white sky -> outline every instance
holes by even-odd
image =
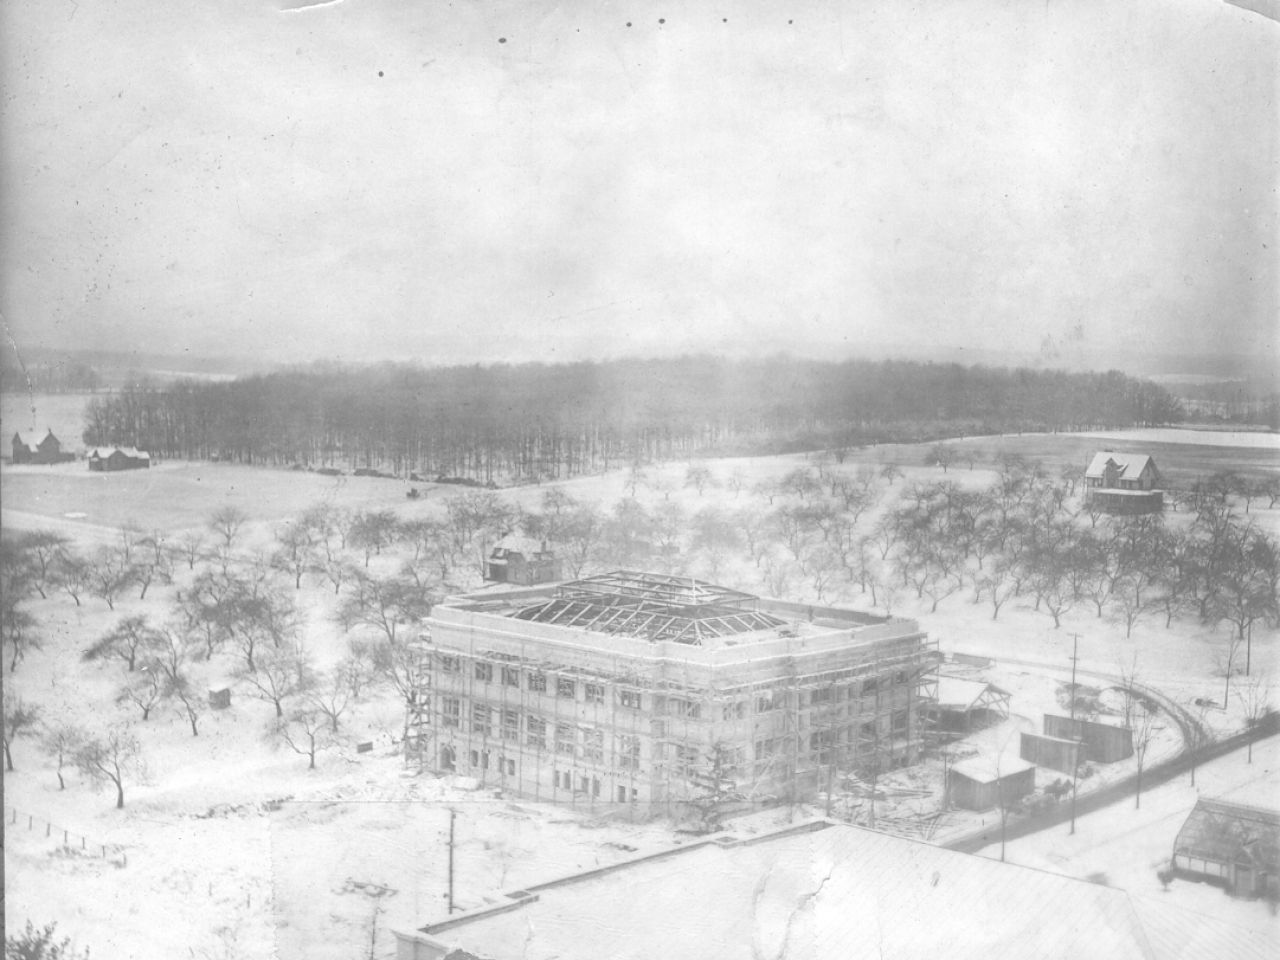
[[[352,0],[301,12],[282,12],[276,0],[8,0],[0,7],[1,309],[20,344],[309,358],[548,359],[693,350],[842,356],[865,344],[1035,351],[1047,334],[1063,341],[1080,324],[1086,350],[1276,353],[1277,25],[1219,0],[932,0],[926,3],[758,2],[656,4]]]

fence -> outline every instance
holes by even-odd
[[[10,833],[20,828],[25,821],[27,831],[34,833],[43,830],[44,836],[64,848],[81,851],[86,855],[108,860],[120,866],[127,866],[127,855],[123,847],[117,844],[106,844],[91,840],[86,836],[37,816],[20,811],[13,807],[5,807],[5,825]]]

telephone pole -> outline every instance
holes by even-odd
[[[1076,686],[1076,672],[1078,656],[1078,647],[1079,633],[1071,634],[1073,641],[1073,653],[1071,658],[1072,664],[1072,672],[1070,692],[1070,717],[1074,722],[1077,693]]]
[[[1070,695],[1070,717],[1074,722],[1077,695],[1076,686],[1076,675],[1078,656],[1078,647],[1079,633],[1070,634],[1073,639],[1072,672]],[[1070,835],[1074,835],[1076,823],[1076,806],[1079,754],[1077,749],[1073,771],[1071,807]],[[1075,733],[1074,724],[1073,725],[1073,738]],[[1080,738],[1076,738],[1078,743]]]
[[[449,839],[448,846],[448,912],[450,917],[454,911],[454,831],[456,811],[451,808],[450,813]]]

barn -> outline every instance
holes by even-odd
[[[1222,883],[1229,891],[1242,896],[1280,896],[1280,812],[1221,800],[1201,797],[1176,836],[1173,853],[1173,868],[1180,875]]]
[[[113,472],[136,469],[146,469],[150,467],[150,454],[131,447],[106,447],[90,449],[87,459],[90,471],[99,472]]]
[[[52,464],[74,460],[74,453],[62,453],[62,444],[49,428],[43,439],[35,433],[15,433],[12,442],[12,463],[17,464]]]
[[[1122,515],[1157,513],[1163,509],[1163,493],[1156,488],[1160,481],[1160,475],[1153,459],[1147,455],[1101,451],[1094,455],[1085,472],[1085,493],[1087,502],[1107,513]]]

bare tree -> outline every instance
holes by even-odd
[[[349,671],[355,665],[345,661],[334,669],[318,677],[314,683],[305,691],[305,699],[307,706],[319,712],[329,721],[332,733],[336,734],[339,729],[340,720],[352,704],[356,697]]]
[[[1251,734],[1263,725],[1273,712],[1269,700],[1269,684],[1265,676],[1255,676],[1237,686],[1236,695],[1242,706],[1245,718],[1247,731]],[[1252,749],[1254,737],[1250,735],[1247,748],[1247,763],[1252,763]]]
[[[310,690],[315,684],[315,673],[309,657],[300,645],[290,649],[272,649],[261,655],[254,669],[242,668],[236,674],[252,688],[256,697],[272,704],[275,708],[277,719],[284,716],[283,704],[285,700]]]
[[[276,717],[270,728],[270,735],[300,755],[308,757],[309,762],[308,769],[314,770],[316,766],[315,758],[318,753],[333,746],[336,742],[336,737],[327,718],[318,710],[303,707],[293,710],[286,716]]]
[[[82,659],[90,662],[115,656],[124,662],[130,672],[134,671],[139,657],[145,657],[149,652],[158,650],[165,643],[159,631],[150,626],[147,615],[135,615],[122,618],[112,629],[83,652]]]
[[[1136,761],[1135,800],[1135,809],[1139,809],[1142,785],[1142,775],[1148,750],[1154,735],[1155,710],[1145,697],[1135,707],[1132,727],[1134,754]]]
[[[127,777],[142,775],[142,757],[141,746],[128,725],[117,725],[108,728],[101,736],[85,731],[81,732],[81,744],[75,754],[75,762],[78,768],[95,782],[101,784],[109,783],[116,787],[116,808],[121,810],[125,806],[124,784]]]
[[[174,542],[175,553],[181,560],[186,562],[189,571],[194,571],[194,564],[204,556],[205,542],[203,535],[197,530],[188,530],[177,536]]]
[[[32,574],[32,583],[42,599],[47,598],[46,589],[56,584],[59,560],[66,555],[69,549],[69,539],[63,535],[52,531],[36,530],[22,535],[19,539],[18,547],[30,558],[30,567]]]
[[[713,472],[704,464],[696,463],[689,466],[685,474],[684,486],[694,486],[699,496],[703,495],[706,488],[716,486]]]
[[[5,602],[0,610],[0,631],[3,635],[3,642],[10,650],[9,673],[15,672],[18,663],[26,658],[29,651],[43,649],[43,640],[39,632],[35,617],[15,604]]]
[[[63,772],[66,766],[74,761],[75,754],[81,745],[82,729],[73,724],[64,720],[45,726],[41,734],[41,745],[45,753],[55,759],[57,776],[60,791],[65,789],[65,782]]]
[[[148,721],[151,710],[163,700],[165,678],[163,672],[152,664],[144,664],[141,669],[122,686],[116,697],[116,704],[130,704],[141,710],[143,722]]]
[[[74,601],[77,607],[81,607],[81,596],[89,590],[92,580],[92,568],[88,560],[78,555],[68,552],[58,558],[55,567],[55,574],[57,582]]]
[[[215,535],[220,536],[226,549],[230,550],[248,518],[246,514],[235,506],[227,505],[216,510],[208,519],[207,526]]]
[[[90,566],[89,580],[92,593],[106,602],[109,609],[114,610],[114,601],[133,579],[133,570],[121,551],[104,547],[97,552]]]
[[[931,448],[926,456],[926,464],[940,466],[945,474],[956,458],[955,449],[945,444],[937,444]]]
[[[5,758],[5,770],[11,773],[14,769],[11,752],[12,743],[20,737],[29,737],[35,734],[42,712],[39,706],[25,703],[21,697],[14,694],[12,690],[6,690],[4,695],[3,716],[3,743]]]
[[[430,612],[434,599],[410,579],[399,577],[377,577],[358,571],[353,581],[354,590],[341,604],[337,615],[339,623],[348,631],[359,625],[371,627],[379,631],[392,643],[397,642],[399,629],[406,624],[416,623]]]

